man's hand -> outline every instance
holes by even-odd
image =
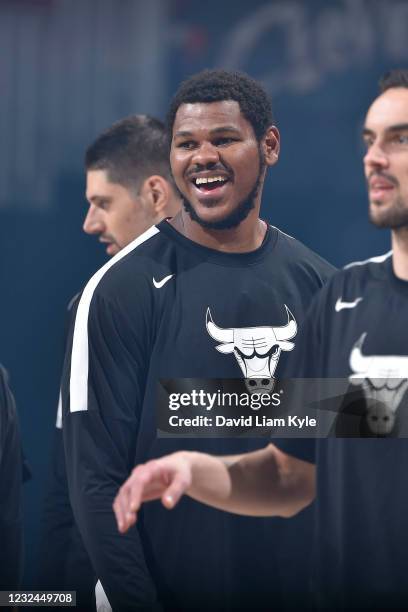
[[[272,444],[262,449],[250,453],[228,457],[217,457],[203,453],[182,451],[149,462],[134,469],[131,475],[119,491],[113,505],[119,530],[123,534],[136,522],[138,510],[143,502],[157,499],[161,499],[164,506],[169,509],[173,508],[178,502],[183,494],[187,494],[195,500],[221,510],[249,516],[277,516],[288,517],[292,516],[311,503],[315,494],[315,465],[285,454]]]
[[[123,534],[136,523],[138,510],[143,502],[160,499],[166,508],[171,509],[177,504],[182,495],[186,493],[192,482],[192,464],[189,458],[189,453],[183,452],[178,452],[162,458],[153,460],[138,466],[134,469],[131,475],[120,489],[114,501],[113,506],[119,531]]]

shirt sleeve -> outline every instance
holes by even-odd
[[[1,544],[0,565],[0,590],[15,590],[19,588],[22,576],[22,564],[23,558],[22,541],[22,452],[18,422],[14,400],[7,383],[7,376],[5,371],[0,365],[0,540]]]
[[[49,466],[50,468],[44,502],[42,517],[38,580],[39,588],[46,590],[75,590],[77,594],[77,605],[86,609],[91,609],[94,602],[95,575],[89,558],[76,525],[69,497],[62,429],[61,396],[58,403],[56,424]],[[65,349],[71,322],[75,315],[80,297],[79,293],[70,302],[67,308],[64,331],[64,347]]]
[[[40,564],[39,573],[39,586],[45,589],[62,588],[64,584],[66,553],[70,543],[70,531],[74,525],[74,520],[69,500],[65,463],[65,459],[61,429],[55,428],[54,437],[50,461],[50,471],[44,503],[44,507],[42,519]]]
[[[137,432],[142,408],[148,365],[151,307],[139,294],[139,299],[126,304],[120,304],[116,299],[94,294],[87,308],[86,292],[79,305],[69,344],[62,383],[63,428],[68,480],[73,511],[92,564],[114,610],[154,609],[157,604],[156,589],[148,570],[137,525],[124,535],[118,533],[112,506],[115,495],[134,467]]]
[[[46,590],[75,590],[77,594],[77,605],[85,609],[92,606],[94,597],[95,575],[89,557],[86,551],[76,525],[69,497],[62,429],[55,427],[54,436],[50,465],[50,471],[44,503],[41,532],[40,559],[38,574],[39,588]]]

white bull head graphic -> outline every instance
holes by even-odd
[[[212,338],[221,343],[215,347],[218,351],[225,354],[234,353],[235,356],[244,376],[247,389],[252,393],[272,393],[274,381],[273,377],[282,350],[291,351],[295,346],[293,342],[288,341],[297,334],[297,324],[292,314],[285,304],[288,321],[286,325],[278,327],[267,326],[263,327],[233,328],[220,328],[214,322],[208,307],[206,317],[206,324],[208,332]]]
[[[350,367],[354,373],[348,378],[352,384],[362,386],[367,405],[367,422],[372,433],[379,435],[388,435],[392,430],[395,424],[396,413],[400,403],[408,387],[408,356],[378,355],[367,356],[362,354],[362,346],[366,336],[365,332],[355,344],[350,355]]]

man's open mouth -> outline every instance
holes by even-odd
[[[201,192],[206,193],[214,190],[225,185],[229,180],[229,178],[225,176],[215,176],[211,177],[195,177],[192,181],[196,188],[200,190]]]

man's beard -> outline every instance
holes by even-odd
[[[249,214],[255,207],[255,201],[261,186],[265,163],[263,152],[259,148],[259,170],[257,178],[252,189],[246,198],[240,202],[232,213],[225,218],[218,221],[206,221],[199,217],[189,201],[185,198],[183,194],[179,191],[184,209],[190,216],[192,220],[196,222],[203,228],[213,230],[222,230],[231,229],[239,226],[241,222],[245,220]]]
[[[378,228],[384,228],[396,230],[404,227],[408,227],[408,207],[401,197],[398,197],[387,209],[383,211],[376,205],[370,203],[369,214],[370,221]]]

